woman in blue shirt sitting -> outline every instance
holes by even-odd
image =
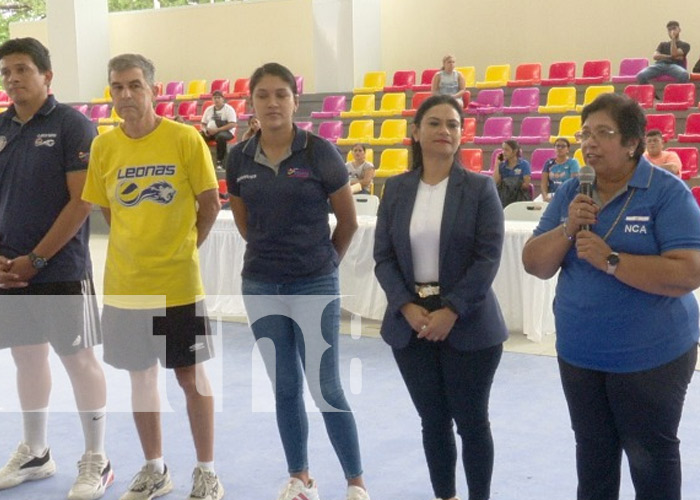
[[[556,157],[546,161],[543,167],[541,181],[541,190],[543,201],[550,202],[558,187],[570,178],[577,177],[580,167],[578,161],[574,158],[569,158],[570,142],[565,138],[561,137],[556,139],[555,146]]]
[[[521,157],[522,153],[521,148],[518,142],[514,140],[505,140],[502,145],[502,151],[498,157],[499,163],[498,168],[494,169],[493,178],[497,186],[503,208],[514,201],[525,201],[532,200],[531,182],[531,167],[529,162]]]

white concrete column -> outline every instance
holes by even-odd
[[[60,102],[88,101],[94,97],[101,97],[107,82],[107,63],[110,57],[109,42],[108,0],[47,0],[48,47],[50,52],[54,74],[52,89]]]

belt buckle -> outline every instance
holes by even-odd
[[[430,296],[439,295],[439,286],[433,285],[423,285],[419,286],[416,286],[416,290],[420,298],[423,299],[430,297]]]

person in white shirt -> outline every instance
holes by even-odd
[[[217,169],[223,169],[223,164],[227,150],[227,142],[234,138],[235,129],[237,125],[237,118],[235,110],[229,104],[225,103],[223,95],[220,91],[214,91],[212,95],[214,104],[205,110],[201,122],[201,134],[206,141],[210,141],[214,140],[216,143],[216,165]]]

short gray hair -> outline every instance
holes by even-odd
[[[155,68],[153,62],[139,54],[122,54],[112,58],[109,62],[108,67],[108,81],[111,81],[111,72],[122,72],[133,68],[137,68],[141,69],[145,80],[150,87],[153,87],[155,83]]]

